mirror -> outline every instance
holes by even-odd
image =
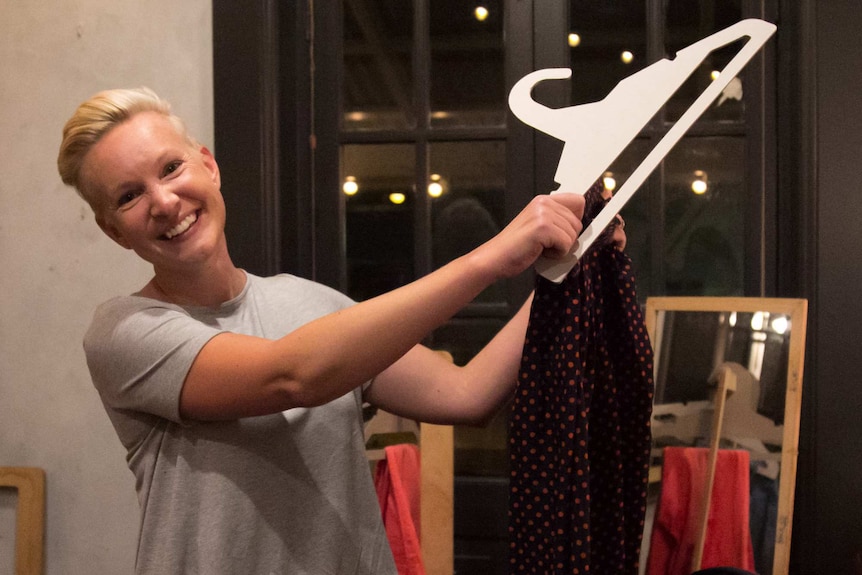
[[[709,567],[702,535],[706,528],[706,510],[711,509],[710,535],[717,508],[726,520],[729,503],[727,492],[748,483],[747,497],[740,497],[739,525],[748,520],[756,572],[762,575],[787,575],[789,564],[807,315],[807,299],[720,297],[656,297],[646,299],[646,324],[654,350],[655,398],[652,422],[653,434],[648,512],[642,549],[642,572],[655,572],[657,557],[678,552],[689,552],[692,567]],[[679,505],[681,499],[689,499],[689,508],[699,507],[685,528],[696,532],[693,548],[686,551],[668,549],[662,501]],[[704,450],[670,450],[666,455],[698,452],[706,464],[690,477],[691,493],[683,496],[682,483],[669,481],[668,468],[675,466],[664,454],[668,447],[700,447]],[[735,468],[737,475],[727,474],[727,454],[743,458]],[[732,478],[747,471],[744,481],[734,482]]]

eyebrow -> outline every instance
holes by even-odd
[[[164,166],[175,158],[178,157],[184,161],[191,155],[187,152],[174,149],[164,149],[157,157],[154,163],[158,171]],[[110,188],[109,192],[113,195],[125,192],[140,186],[140,182],[136,180],[126,180],[117,185]]]

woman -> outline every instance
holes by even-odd
[[[358,304],[324,286],[285,274],[263,279],[239,269],[231,261],[224,233],[225,213],[218,166],[211,152],[191,138],[166,102],[147,89],[103,91],[80,105],[65,127],[58,162],[60,174],[92,206],[98,226],[115,242],[152,264],[155,275],[137,294],[113,299],[100,306],[83,341],[90,371],[112,423],[128,452],[127,461],[134,474],[142,512],[137,563],[137,573],[395,573],[363,450],[361,408],[363,400],[400,416],[438,423],[479,423],[488,419],[510,397],[515,385],[528,316],[527,304],[474,359],[459,368],[418,343],[495,281],[523,272],[542,254],[551,257],[569,252],[582,228],[583,198],[575,193],[536,197],[503,231],[482,246],[407,286]]]

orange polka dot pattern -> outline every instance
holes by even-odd
[[[510,497],[509,501],[510,573],[636,575],[644,524],[651,438],[650,425],[653,389],[652,351],[636,295],[629,257],[607,245],[586,255],[560,285],[538,278],[509,431],[510,469]]]

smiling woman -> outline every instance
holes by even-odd
[[[358,304],[328,287],[287,274],[259,278],[235,266],[228,252],[220,170],[211,152],[191,139],[163,101],[148,90],[115,90],[101,93],[82,105],[66,126],[58,164],[62,177],[90,203],[100,228],[119,245],[153,264],[153,278],[136,294],[111,299],[98,308],[83,341],[91,376],[121,442],[128,450],[127,461],[137,480],[142,515],[137,573],[333,572],[396,573],[364,453],[362,407],[365,401],[398,416],[435,423],[483,423],[511,396],[526,330],[526,305],[470,363],[459,367],[419,343],[495,281],[523,272],[541,255],[561,254],[570,250],[582,228],[582,197],[537,198],[492,239],[413,283]]]
[[[111,130],[96,142],[83,158],[81,176],[94,202],[97,222],[112,239],[154,265],[159,281],[172,280],[169,270],[174,268],[177,256],[187,262],[196,261],[200,265],[229,260],[222,232],[225,216],[224,202],[221,195],[219,170],[211,153],[204,146],[196,146],[179,132],[166,116],[157,112],[141,112]],[[193,235],[189,230],[194,223]]]

